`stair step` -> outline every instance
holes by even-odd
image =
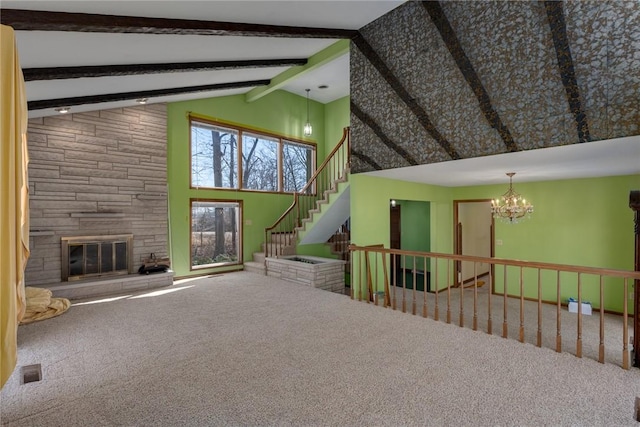
[[[349,233],[341,232],[337,233],[335,233],[330,239],[330,241],[347,241],[351,238],[350,237]]]
[[[253,262],[261,263],[264,264],[265,258],[265,253],[263,252],[254,252],[253,255]]]
[[[264,264],[250,261],[248,261],[243,263],[245,271],[257,274],[266,275],[266,270]]]

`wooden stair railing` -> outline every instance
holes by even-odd
[[[328,200],[328,194],[336,191],[337,183],[346,179],[346,175],[350,166],[350,136],[349,127],[343,129],[343,135],[341,139],[310,179],[303,189],[293,195],[293,202],[275,222],[272,226],[265,228],[264,236],[265,268],[266,266],[266,258],[285,254],[287,248],[296,238],[296,228],[301,227],[303,220],[310,218],[312,211],[319,211],[319,204]]]
[[[630,192],[629,201],[629,207],[634,211],[634,235],[635,239],[634,260],[634,270],[640,272],[640,191],[636,190]],[[633,342],[634,358],[634,366],[640,367],[640,313],[640,286],[640,280],[636,280],[634,283],[633,300],[634,313],[636,313],[634,320],[634,330],[635,330]]]

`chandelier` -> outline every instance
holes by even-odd
[[[533,212],[533,205],[529,203],[518,193],[513,189],[512,180],[516,172],[510,172],[505,174],[510,178],[509,189],[498,199],[492,200],[491,211],[495,219],[500,219],[504,222],[509,223],[516,223],[520,220],[529,218],[531,213]]]

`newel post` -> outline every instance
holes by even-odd
[[[634,212],[634,220],[635,224],[634,228],[635,238],[635,256],[634,267],[635,271],[640,271],[640,191],[630,191],[629,206]],[[633,341],[634,357],[634,366],[640,367],[640,280],[635,280],[634,293],[634,327],[633,331],[634,335]]]

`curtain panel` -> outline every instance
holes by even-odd
[[[28,116],[24,79],[19,62],[14,30],[10,27],[2,25],[0,35],[0,132],[1,136],[0,145],[0,340],[0,388],[4,385],[15,368],[17,361],[17,327],[25,311],[24,271],[29,254],[28,177],[27,173],[28,157],[26,133]]]

